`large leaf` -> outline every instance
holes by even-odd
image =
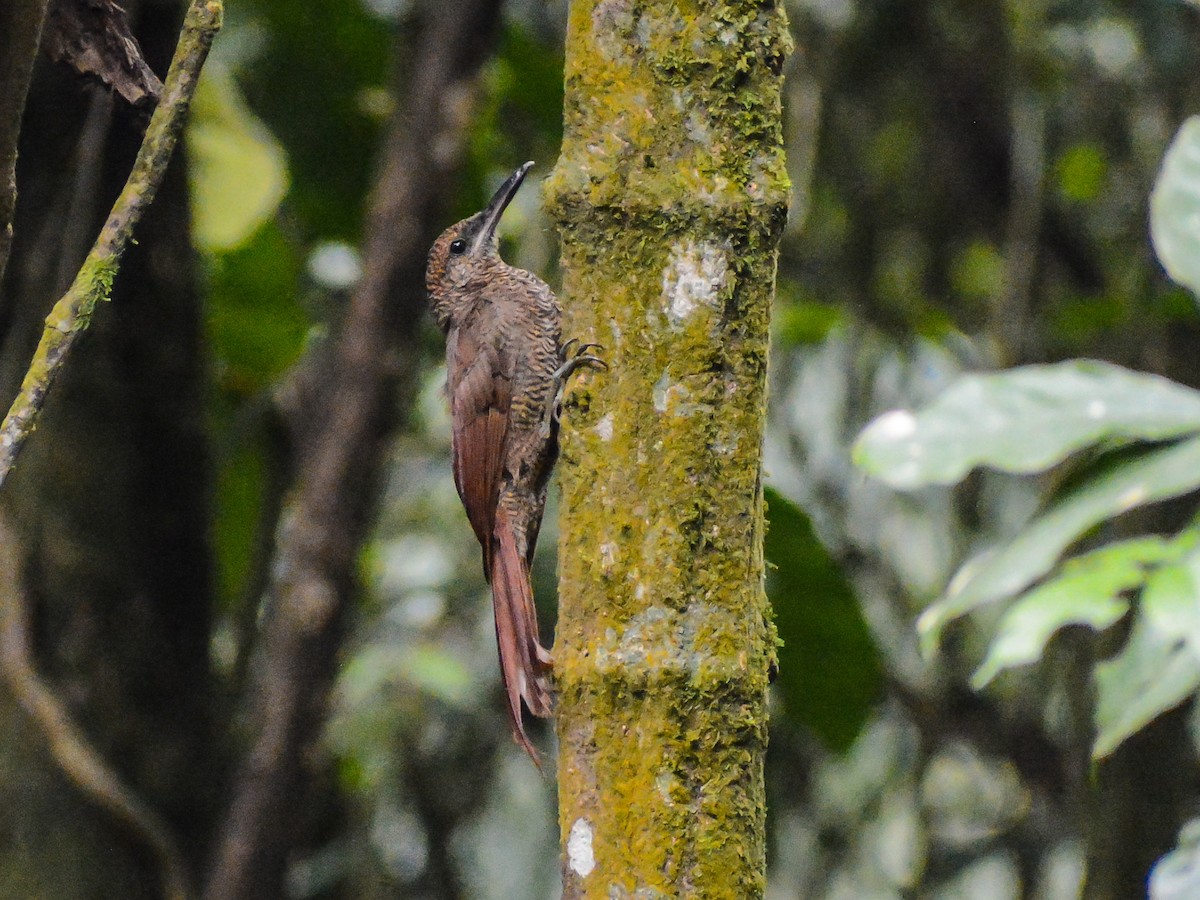
[[[471,699],[471,674],[462,662],[444,650],[431,645],[404,645],[377,643],[364,648],[354,655],[344,667],[338,681],[341,702],[350,708],[363,707],[372,702],[376,702],[384,691],[399,689],[418,689],[451,705],[461,707],[468,705]]]
[[[1040,659],[1049,640],[1060,629],[1073,624],[1085,625],[1096,630],[1103,630],[1118,621],[1128,609],[1130,603],[1120,594],[1143,585],[1147,564],[1160,561],[1172,548],[1165,539],[1150,537],[1115,543],[1067,562],[1059,575],[1027,593],[1010,607],[1001,619],[985,660],[972,678],[973,686],[981,690],[1004,669],[1030,664]]]
[[[218,380],[225,389],[237,395],[251,394],[261,390],[283,374],[299,358],[312,323],[298,299],[301,264],[299,251],[276,223],[270,222],[262,228],[241,248],[209,258],[211,294],[208,310],[208,328],[217,362]]]
[[[230,17],[248,19],[249,44],[258,32],[267,37],[256,54],[240,63],[237,76],[254,108],[286,150],[294,183],[288,199],[289,220],[306,243],[314,237],[355,241],[362,227],[363,205],[381,148],[380,131],[397,99],[386,87],[392,82],[391,67],[400,41],[409,48],[412,35],[397,36],[398,23],[372,13],[372,8],[400,10],[413,4],[335,0],[257,0],[245,3],[227,3]]]
[[[1200,295],[1200,116],[1193,116],[1184,122],[1168,150],[1151,196],[1150,226],[1153,245],[1163,266],[1174,280]]]
[[[1200,687],[1200,657],[1196,654],[1194,644],[1200,629],[1200,585],[1195,576],[1200,569],[1200,554],[1194,553],[1180,563],[1163,566],[1151,576],[1143,593],[1139,613],[1126,646],[1118,656],[1096,667],[1097,696],[1096,721],[1097,735],[1092,754],[1098,759],[1109,755],[1127,738],[1141,729],[1162,713],[1182,703]]]
[[[918,414],[896,409],[879,417],[865,429],[854,447],[855,463],[897,489],[910,489],[931,484],[952,484],[962,479],[976,465],[1018,473],[1036,472],[1056,464],[1071,453],[1104,440],[1165,440],[1200,431],[1200,393],[1161,377],[1139,373],[1098,361],[1075,360],[1052,365],[1028,366],[1000,373],[966,375]]]
[[[1154,866],[1149,881],[1149,900],[1193,900],[1200,895],[1200,819],[1192,819],[1181,830],[1176,849],[1162,857]]]
[[[778,685],[786,712],[807,726],[832,749],[846,750],[857,736],[878,693],[880,670],[878,652],[863,619],[858,602],[848,581],[817,538],[807,517],[797,506],[774,490],[766,489],[770,524],[765,541],[765,554],[770,566],[766,584],[782,641]]]
[[[966,563],[953,578],[945,595],[922,614],[918,621],[924,652],[933,653],[946,623],[982,605],[1013,597],[1049,572],[1064,551],[1095,525],[1129,510],[1195,490],[1200,484],[1200,437],[1151,451],[1109,473],[1081,483],[1072,493],[1024,529],[1012,542]]]
[[[217,63],[205,68],[192,104],[187,134],[192,188],[193,233],[197,246],[210,251],[229,250],[242,244],[275,212],[287,191],[289,182],[286,158],[281,145],[246,105],[231,74]]]

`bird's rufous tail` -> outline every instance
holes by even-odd
[[[515,739],[541,768],[539,758],[525,732],[521,707],[522,701],[532,714],[547,718],[551,713],[551,699],[547,677],[551,664],[549,653],[540,645],[536,614],[527,565],[523,554],[519,552],[511,525],[504,513],[500,511],[495,521],[494,531],[496,543],[492,558],[491,587],[501,672],[507,700],[507,708]]]

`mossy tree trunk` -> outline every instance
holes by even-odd
[[[783,7],[772,0],[700,3],[667,0],[578,0],[571,5],[567,46],[565,133],[562,155],[546,189],[562,233],[567,336],[604,344],[611,371],[581,376],[567,398],[561,471],[560,617],[555,651],[558,706],[560,819],[565,897],[697,896],[743,900],[764,893],[766,693],[775,640],[763,588],[761,458],[765,411],[769,311],[787,196],[780,123],[781,68],[790,46]]]

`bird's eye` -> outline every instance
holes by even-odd
[[[465,252],[466,246],[466,242],[460,238],[450,243],[449,248],[451,254],[460,255]]]

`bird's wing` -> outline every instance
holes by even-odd
[[[453,474],[456,486],[475,534],[483,549],[485,574],[490,574],[494,523],[501,482],[512,386],[512,369],[504,353],[491,344],[478,341],[470,331],[455,330],[448,337],[448,363],[452,434]]]

